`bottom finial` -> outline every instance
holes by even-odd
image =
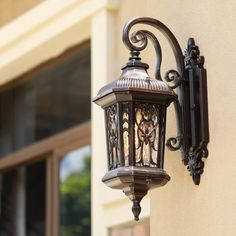
[[[133,200],[132,213],[133,211],[135,221],[138,221],[139,219],[139,215],[141,211],[140,200]]]

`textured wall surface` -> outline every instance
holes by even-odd
[[[8,23],[13,20],[17,17],[29,10],[44,0],[19,0],[21,1],[13,0],[1,0],[0,3],[0,12],[1,10],[0,19],[0,27]]]
[[[181,162],[180,152],[171,152],[166,149],[165,162],[165,169],[172,179],[165,187],[151,191],[148,195],[151,199],[150,208],[151,236],[205,236],[236,235],[236,161],[234,157],[236,152],[235,138],[236,128],[234,124],[236,117],[235,95],[236,87],[235,73],[236,51],[234,44],[236,37],[236,4],[234,0],[223,1],[219,0],[174,0],[83,0],[84,4],[79,4],[80,0],[60,1],[55,5],[53,1],[23,0],[0,0],[1,13],[0,18],[0,26],[26,11],[39,2],[43,2],[35,10],[35,15],[29,10],[23,20],[21,16],[18,22],[1,28],[0,33],[1,38],[0,57],[1,84],[18,75],[47,59],[57,55],[67,48],[91,37],[92,63],[92,92],[94,97],[100,87],[119,76],[121,66],[127,62],[129,54],[121,40],[123,26],[127,21],[136,16],[147,16],[157,18],[168,26],[176,36],[183,50],[189,37],[194,37],[201,50],[201,54],[205,56],[205,66],[207,70],[210,136],[209,151],[209,156],[205,163],[205,167],[200,186],[195,186]],[[107,236],[107,228],[133,221],[130,201],[124,197],[121,191],[111,190],[103,185],[100,181],[106,169],[106,153],[104,131],[104,116],[102,110],[94,104],[92,112],[93,176],[93,235]],[[160,39],[163,49],[163,60],[162,73],[175,67],[174,58],[169,46],[160,34]],[[146,51],[141,54],[143,61],[150,64],[149,76],[153,76],[153,68],[155,64],[154,51],[151,44]],[[167,138],[175,134],[175,117],[172,106],[168,109]],[[142,204],[141,218],[149,217],[149,198],[145,198]],[[34,21],[28,21],[32,14]]]
[[[236,51],[234,44],[236,37],[236,30],[235,26],[236,18],[236,1],[207,0],[190,1],[184,0],[149,0],[145,1],[123,0],[118,15],[118,25],[117,38],[121,37],[121,30],[124,23],[134,16],[149,16],[159,19],[169,27],[177,38],[184,51],[188,37],[194,37],[201,50],[201,54],[205,56],[205,66],[207,70],[210,136],[209,151],[209,156],[205,163],[205,169],[199,186],[195,186],[181,162],[179,150],[174,153],[166,150],[165,168],[172,179],[165,187],[154,190],[150,193],[151,218],[151,236],[181,236],[230,235],[236,235],[236,164],[235,153],[236,149],[235,140],[236,127],[234,123],[236,119],[236,108],[235,104],[236,94],[235,66],[236,60]],[[173,55],[165,41],[163,45],[163,62],[162,73],[168,68],[174,66]],[[128,58],[128,53],[120,41],[118,49],[118,55],[117,72],[121,64],[125,63]],[[169,119],[167,123],[168,137],[175,134],[175,120],[173,111],[171,107],[168,114]],[[144,55],[144,60],[152,66],[155,62],[151,46]],[[153,76],[152,69],[149,75]]]

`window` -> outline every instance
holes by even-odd
[[[41,140],[74,126],[82,123],[90,119],[90,49],[87,44],[78,50],[74,49],[65,55],[60,57],[42,68],[35,70],[19,79],[18,85],[1,92],[0,97],[0,157],[18,150],[33,143]]]
[[[13,83],[0,88],[0,235],[44,236],[61,235],[59,236],[90,235],[90,160],[91,156],[90,145],[90,66],[90,46],[88,42],[67,51],[57,58],[47,62],[17,79]]]

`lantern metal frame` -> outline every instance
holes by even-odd
[[[161,186],[165,185],[170,179],[169,175],[163,170],[164,158],[164,149],[166,118],[166,109],[172,101],[175,108],[176,116],[177,136],[167,139],[166,146],[172,151],[180,150],[182,154],[182,161],[187,168],[196,186],[200,184],[200,177],[204,169],[204,160],[208,155],[207,145],[209,140],[207,89],[206,71],[203,66],[204,62],[204,57],[200,55],[200,51],[193,38],[190,38],[184,56],[177,40],[172,32],[161,22],[155,19],[147,17],[137,17],[128,22],[125,26],[123,32],[123,41],[130,51],[131,55],[128,62],[122,69],[122,74],[119,79],[103,87],[93,101],[104,108],[105,112],[108,152],[108,172],[103,178],[103,182],[112,188],[121,189],[133,202],[132,211],[137,221],[141,210],[140,201],[150,188]],[[134,134],[135,130],[134,113],[137,102],[149,104],[154,104],[153,107],[157,106],[158,112],[157,119],[159,119],[158,124],[158,149],[158,155],[156,163],[149,164],[145,165],[134,160],[136,157],[134,144],[130,144],[135,137]],[[177,70],[171,69],[166,72],[163,80],[161,74],[162,52],[160,44],[156,36],[148,30],[138,30],[131,33],[131,28],[138,24],[152,26],[158,30],[164,35],[171,47],[175,57]],[[124,108],[124,102],[127,102],[128,112],[130,112],[130,122],[133,122],[127,132],[130,132],[129,141],[129,160],[127,165],[123,157],[119,159],[120,163],[114,163],[112,151],[117,152],[117,146],[119,145],[121,152],[119,156],[124,155],[124,143],[117,129],[122,127],[122,119]],[[150,79],[146,71],[149,66],[145,63],[141,62],[139,55],[147,46],[149,39],[152,43],[156,53],[156,64],[155,79]],[[109,121],[111,126],[117,127],[109,128]],[[112,134],[109,134],[109,129],[111,129]],[[118,153],[113,154],[118,158]],[[114,119],[112,122],[106,119]],[[152,109],[146,109],[151,112]]]

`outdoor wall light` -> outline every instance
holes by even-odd
[[[169,138],[166,143],[167,147],[172,151],[181,150],[183,163],[187,166],[195,184],[200,184],[200,176],[203,172],[204,164],[202,159],[208,155],[207,146],[209,141],[206,72],[203,67],[204,59],[201,55],[192,37],[188,41],[187,49],[183,55],[179,44],[172,32],[162,23],[155,19],[144,17],[139,17],[133,19],[126,24],[123,31],[123,42],[129,48],[131,55],[128,62],[122,69],[122,73],[119,79],[101,88],[93,101],[105,110],[105,116],[108,162],[108,171],[102,180],[109,187],[122,190],[133,202],[132,210],[136,221],[138,220],[141,209],[140,204],[141,199],[145,196],[150,188],[163,186],[170,180],[170,176],[164,171],[164,154],[167,107],[173,102],[176,110],[177,130],[177,136]],[[144,24],[152,26],[159,30],[165,37],[173,50],[176,61],[177,70],[172,69],[166,72],[164,79],[172,84],[170,86],[162,80],[161,73],[162,52],[159,41],[152,32],[145,30],[140,30],[130,33],[131,27],[137,24]],[[148,65],[142,62],[139,53],[147,47],[148,39],[153,43],[157,57],[155,79],[150,78],[147,73]]]

